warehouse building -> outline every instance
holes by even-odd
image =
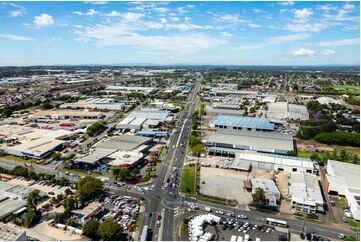
[[[324,202],[319,183],[317,176],[307,173],[301,173],[293,172],[290,179],[289,194],[291,197],[292,207],[298,212],[306,212],[310,214],[318,212],[324,212]]]
[[[7,218],[11,217],[19,211],[24,209],[25,207],[26,209],[26,200],[29,194],[32,190],[30,188],[12,184],[1,181],[0,182],[0,221],[7,221]]]
[[[254,168],[270,170],[289,172],[287,173],[296,172],[315,174],[317,171],[314,166],[314,162],[311,159],[290,156],[278,155],[272,155],[259,153],[241,152],[239,155],[239,162],[249,164]]]
[[[316,99],[320,104],[330,105],[331,104],[341,104],[343,103],[339,100],[333,99],[335,98],[327,97],[320,97]]]
[[[158,89],[151,87],[140,87],[132,86],[134,87],[128,86],[108,86],[105,90],[105,92],[110,93],[117,93],[121,94],[134,93],[141,93],[147,95]]]
[[[23,229],[16,227],[10,226],[4,223],[0,223],[0,240],[3,241],[27,241],[26,231]]]
[[[115,136],[104,141],[100,141],[99,143],[95,144],[90,153],[84,156],[78,157],[74,159],[74,162],[78,164],[82,167],[86,169],[92,169],[99,165],[103,164],[111,166],[115,164],[121,165],[125,163],[127,167],[133,167],[140,162],[149,149],[152,142],[152,138],[130,135],[122,135],[120,136]],[[137,154],[142,152],[143,156],[139,158],[139,154]],[[133,155],[127,159],[126,158],[129,154]],[[123,158],[123,163],[120,162]],[[115,161],[118,159],[120,161]]]
[[[69,110],[62,109],[58,110],[47,110],[39,111],[34,114],[30,115],[30,118],[37,119],[35,120],[50,119],[88,119],[97,120],[101,119],[105,117],[104,113],[100,112],[90,111],[83,111]]]
[[[88,98],[90,99],[83,100],[73,103],[65,103],[60,105],[61,110],[62,109],[92,109],[96,110],[115,111],[124,111],[126,108],[126,104],[122,103],[115,102],[115,100],[110,98]]]
[[[230,130],[225,129],[223,130],[219,130],[215,133],[210,136],[206,143],[208,147],[208,153],[211,155],[226,156],[235,157],[237,153],[243,150],[248,150],[255,151],[263,153],[280,154],[286,155],[288,151],[294,151],[294,144],[292,135],[285,134],[281,134],[269,132],[254,132],[250,131]]]
[[[268,105],[268,109],[266,114],[267,118],[277,119],[282,120],[309,120],[309,114],[307,110],[307,107],[303,105],[290,104],[287,102],[277,102],[275,103],[271,103]]]
[[[251,179],[252,189],[252,193],[255,193],[258,188],[262,189],[265,193],[266,198],[268,201],[268,205],[271,206],[276,207],[278,204],[281,198],[281,194],[274,181],[270,179],[257,178],[253,178]]]
[[[336,194],[340,196],[344,196],[347,200],[351,212],[353,216],[356,220],[360,220],[360,166],[358,165],[337,161],[332,160],[328,160],[327,165],[327,172],[325,184],[325,188],[329,194]]]
[[[262,118],[246,117],[240,116],[222,115],[218,115],[218,116],[214,118],[210,121],[209,125],[211,128],[224,129],[238,130],[259,131],[273,131],[275,127],[276,126],[272,123],[271,123],[269,119]]]
[[[142,129],[144,122],[148,119],[142,118],[127,117],[124,119],[116,125],[116,129],[120,130],[122,129],[131,130],[135,130],[137,131]]]

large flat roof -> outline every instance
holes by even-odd
[[[63,115],[82,116],[96,116],[101,115],[104,113],[93,111],[81,111],[62,109],[58,109],[60,110],[45,110],[39,111],[32,115],[37,116],[44,116],[59,115]]]
[[[290,190],[292,198],[292,201],[294,201],[301,204],[308,204],[314,206],[316,206],[316,204],[323,203],[323,198],[317,177],[317,176],[307,173],[299,173],[293,172],[291,175],[291,183]]]
[[[360,165],[352,164],[349,163],[332,160],[328,160],[327,165],[327,170],[329,174],[329,175],[336,176],[343,178],[349,187],[350,188],[356,189],[360,189]]]
[[[215,133],[211,135],[207,142],[229,144],[236,146],[264,147],[268,148],[282,150],[294,150],[292,135],[279,134],[267,132],[246,131],[232,130],[220,130]]]
[[[116,136],[104,141],[99,142],[94,146],[97,148],[104,148],[121,150],[126,151],[130,151],[142,145],[151,141],[153,139],[149,138],[140,136],[130,135],[119,135],[121,136]]]
[[[164,122],[170,115],[170,111],[154,109],[144,109],[142,110],[135,110],[130,113],[127,117],[128,118],[137,118],[154,119],[159,120],[162,122]]]
[[[251,128],[255,129],[274,130],[274,124],[271,123],[269,119],[261,118],[246,117],[242,116],[224,115],[218,115],[218,116],[211,120],[210,125],[219,125],[235,127]]]

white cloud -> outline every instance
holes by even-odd
[[[354,9],[356,7],[352,4],[346,3],[343,7],[343,9],[348,10]]]
[[[285,24],[287,25],[283,28],[286,30],[289,30],[295,32],[318,32],[324,29],[328,28],[328,24],[324,23],[313,23],[315,24],[308,23],[300,24],[302,23],[298,23],[296,24]]]
[[[227,22],[233,23],[231,24],[242,23],[246,23],[251,21],[241,19],[239,15],[235,14],[234,15],[230,14],[226,14],[228,15],[219,16],[215,19],[218,21]]]
[[[323,53],[323,54],[328,56],[330,55],[334,55],[337,53],[335,51],[330,49],[326,49]]]
[[[124,14],[123,17],[126,21],[133,22],[137,21],[144,17],[144,14],[138,13],[128,12]]]
[[[73,14],[81,16],[91,16],[91,17],[98,13],[97,11],[93,9],[89,9],[87,12],[83,12],[77,11],[73,12]]]
[[[309,34],[304,33],[302,34],[293,34],[289,35],[275,36],[269,38],[269,42],[272,43],[278,44],[290,42],[307,39],[312,36]]]
[[[281,5],[284,6],[290,6],[294,5],[294,1],[284,1],[277,3]]]
[[[32,21],[36,24],[34,25],[41,26],[49,26],[53,24],[54,24],[55,21],[54,20],[52,16],[44,13],[38,16],[35,16],[35,19]]]
[[[117,17],[121,16],[121,13],[116,11],[111,11],[110,13],[104,14],[104,16],[111,17]]]
[[[163,24],[167,23],[167,20],[164,18],[160,18],[160,22]]]
[[[0,34],[0,38],[12,40],[19,41],[30,41],[35,40],[32,37],[22,36],[10,34]]]
[[[11,11],[9,15],[9,16],[13,17],[17,17],[26,13],[25,10],[13,10],[15,11]]]
[[[169,9],[164,7],[157,7],[152,9],[155,10],[155,11],[160,13],[164,13],[169,11]]]
[[[316,46],[326,46],[324,47],[331,46],[337,46],[354,45],[358,45],[360,44],[360,40],[356,38],[352,39],[344,39],[332,41],[328,41],[320,42],[313,44]]]
[[[265,11],[258,9],[253,9],[253,12],[256,13],[265,13]]]
[[[97,0],[93,0],[89,1],[87,0],[83,2],[85,3],[95,5],[102,5],[107,3],[107,1]]]
[[[319,9],[325,12],[328,12],[332,10],[336,10],[337,9],[336,6],[329,4],[324,4],[317,7],[317,9]]]
[[[292,56],[299,57],[314,57],[315,55],[315,51],[314,51],[310,49],[303,48],[299,48],[299,49],[292,52],[291,53]]]
[[[176,22],[181,20],[180,19],[179,17],[178,17],[172,17],[169,19]]]
[[[213,27],[208,25],[198,25],[186,23],[183,23],[179,24],[167,24],[163,26],[167,29],[176,29],[182,31],[194,30],[207,29],[213,29]]]
[[[295,17],[297,21],[306,22],[313,14],[313,13],[312,9],[308,8],[305,8],[301,9],[296,9],[293,11],[294,15],[294,17]]]
[[[262,26],[260,25],[251,23],[247,25],[250,27],[253,28],[259,28]]]

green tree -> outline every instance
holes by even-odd
[[[64,201],[63,205],[65,209],[71,211],[75,209],[76,207],[76,203],[77,203],[74,197],[72,196],[69,197],[64,200]]]
[[[98,179],[90,176],[86,176],[86,177],[80,179],[78,183],[77,184],[77,189],[79,193],[81,200],[89,200],[94,198],[103,191],[103,183]]]
[[[40,197],[40,195],[39,197],[40,191],[38,190],[33,190],[33,191],[29,193],[29,195],[27,199],[27,205],[29,209],[33,209],[36,210],[36,206],[37,202]]]
[[[25,215],[24,220],[23,222],[25,227],[29,228],[34,226],[35,225],[39,222],[41,217],[41,213],[39,211],[33,210],[29,210]]]
[[[265,197],[265,193],[263,189],[259,188],[257,188],[255,192],[255,193],[252,194],[253,201],[253,205],[257,207],[258,208],[265,208],[267,205],[267,201]]]
[[[121,168],[120,170],[119,177],[121,181],[124,181],[128,179],[130,175],[130,170],[127,168]]]
[[[121,168],[119,167],[115,167],[113,168],[112,169],[112,174],[115,180],[119,180],[118,179],[120,175]]]
[[[99,239],[98,232],[99,226],[100,224],[98,220],[94,220],[94,219],[86,223],[85,224],[83,227],[83,234],[92,239],[93,240],[97,240]]]
[[[131,171],[131,175],[135,178],[137,178],[140,174],[140,170],[136,168]]]
[[[98,236],[103,240],[110,241],[114,241],[118,240],[121,236],[122,230],[121,226],[115,221],[113,220],[105,220],[99,225],[98,232]]]

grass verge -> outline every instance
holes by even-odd
[[[348,204],[347,200],[345,200],[347,199],[343,197],[339,197],[338,204],[339,202],[340,207],[344,209],[349,207]]]
[[[184,166],[182,174],[182,178],[181,182],[180,191],[183,193],[192,194],[193,196],[196,192],[196,173],[197,165],[193,164],[188,164]]]

